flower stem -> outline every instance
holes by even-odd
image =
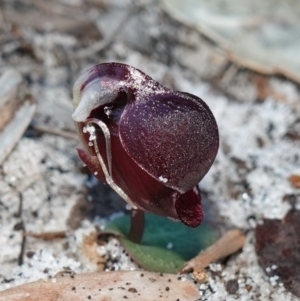
[[[129,234],[129,238],[132,242],[136,243],[140,243],[142,239],[143,234],[145,225],[145,215],[143,211],[139,209],[132,209],[131,212],[131,224]]]

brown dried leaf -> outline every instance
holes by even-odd
[[[259,263],[264,270],[269,276],[278,275],[286,288],[292,293],[298,297],[300,297],[300,264],[299,266],[300,258],[300,238],[299,234],[300,224],[300,211],[294,210],[290,210],[283,220],[271,219],[265,219],[262,225],[258,225],[255,232],[256,236],[256,250],[258,257]]]
[[[0,301],[16,301],[20,300],[25,301],[63,301],[100,300],[141,300],[145,301],[162,300],[195,300],[199,298],[199,294],[197,286],[189,280],[183,281],[178,276],[169,274],[160,274],[151,272],[139,271],[119,271],[113,272],[90,273],[74,275],[72,274],[47,281],[40,281],[16,287],[0,292]]]
[[[237,4],[241,1],[226,1],[226,10],[223,1],[187,0],[175,0],[173,1],[163,0],[163,6],[167,13],[180,22],[197,29],[224,50],[227,58],[239,66],[243,66],[256,72],[266,75],[281,75],[299,83],[300,79],[299,67],[300,63],[299,59],[292,56],[287,55],[288,52],[292,53],[294,50],[299,48],[299,41],[296,37],[299,24],[299,20],[295,17],[294,1],[288,0],[280,2],[275,7],[272,0],[264,1],[264,5],[269,5],[273,10],[265,9],[268,6],[262,6],[260,2],[247,1],[243,2],[243,17],[240,19],[241,7]],[[270,51],[270,45],[264,41],[272,41],[272,51]],[[234,22],[236,26],[228,26],[229,22]],[[288,37],[289,43],[281,42]],[[250,12],[255,7],[255,16]],[[280,15],[280,21],[273,21]],[[262,30],[269,25],[269,31]]]
[[[227,232],[218,240],[213,244],[205,250],[189,261],[185,263],[185,265],[180,273],[184,273],[192,271],[196,272],[201,273],[205,267],[206,267],[211,263],[230,255],[236,252],[243,247],[245,240],[245,235],[239,230],[235,229]]]

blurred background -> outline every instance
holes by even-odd
[[[284,98],[284,95],[269,83],[264,75],[278,75],[300,83],[300,59],[298,54],[300,47],[300,9],[297,1],[253,1],[245,0],[241,1],[227,0],[220,1],[190,0],[155,1],[145,0],[111,0],[56,0],[51,2],[44,0],[0,0],[0,72],[11,69],[17,70],[29,86],[38,104],[34,121],[35,125],[46,125],[67,130],[73,129],[73,123],[70,117],[72,84],[80,73],[92,65],[107,61],[119,61],[135,65],[172,88],[176,88],[176,81],[170,67],[162,70],[155,65],[156,63],[171,67],[178,67],[188,72],[191,77],[210,82],[216,89],[241,101],[254,101],[264,99],[271,95],[276,98]]]
[[[0,0],[0,72],[11,69],[17,70],[29,86],[38,106],[34,121],[35,125],[46,125],[67,130],[73,129],[73,123],[70,117],[72,84],[80,73],[92,65],[107,61],[118,61],[132,64],[148,73],[168,86],[176,89],[176,77],[170,68],[158,68],[157,64],[169,67],[178,67],[186,71],[192,78],[207,81],[223,93],[241,101],[252,101],[261,100],[270,96],[281,99],[285,98],[274,83],[269,83],[265,75],[278,75],[300,83],[300,59],[298,54],[300,47],[300,8],[297,1],[251,1],[247,0],[239,1],[171,0],[173,1],[127,0],[56,0],[51,2],[44,0]]]

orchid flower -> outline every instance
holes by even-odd
[[[199,225],[203,218],[203,211],[198,184],[208,171],[213,163],[217,153],[219,144],[218,128],[214,117],[211,111],[204,101],[193,95],[168,89],[136,68],[120,63],[104,63],[91,68],[81,75],[74,85],[73,93],[74,112],[72,116],[75,122],[84,150],[78,149],[79,156],[98,180],[111,186],[133,209],[145,211],[181,221],[188,226],[195,227]]]

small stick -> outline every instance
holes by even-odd
[[[26,236],[23,235],[22,239],[20,252],[18,258],[18,265],[21,266],[23,264],[24,260],[24,256],[26,245]],[[23,232],[24,234],[24,230],[22,230]]]
[[[78,136],[74,133],[69,131],[64,131],[59,129],[51,128],[46,126],[38,125],[33,125],[32,127],[37,131],[44,133],[50,134],[58,136],[65,138],[74,140],[78,140]]]
[[[24,236],[25,230],[26,232],[25,225],[22,218],[23,208],[23,197],[22,193],[19,193],[19,207],[18,211],[15,215],[15,217],[17,217],[21,218],[21,222],[19,225],[22,227],[18,228],[21,230],[23,234],[20,248],[20,252],[18,258],[18,265],[20,266],[22,265],[24,261],[24,257],[26,246],[26,237]]]
[[[190,261],[186,262],[183,268],[180,272],[181,274],[193,271],[200,271],[207,267],[209,264],[236,252],[244,246],[245,240],[245,236],[240,230],[234,229],[227,232],[218,240],[212,245],[192,259]]]
[[[23,234],[21,243],[20,252],[18,258],[18,265],[21,266],[24,262],[24,257],[26,246],[26,237],[24,236],[25,230],[25,226],[23,222],[22,223],[22,230]]]
[[[23,217],[22,216],[23,206],[23,198],[22,193],[19,193],[19,205],[18,210],[14,215],[14,217],[19,218]]]
[[[229,68],[226,71],[221,80],[221,85],[224,86],[228,85],[231,81],[232,79],[237,73],[239,69],[237,65],[233,64],[231,64]]]
[[[50,241],[56,239],[61,239],[66,237],[67,235],[66,231],[59,231],[55,232],[50,232],[38,233],[26,232],[24,233],[24,237],[32,237],[38,239],[44,240],[46,241]]]
[[[139,13],[144,7],[143,5],[139,6],[135,5],[137,6],[132,6],[128,11],[125,16],[120,22],[115,30],[112,34],[112,35],[103,40],[99,41],[88,47],[84,49],[79,51],[70,58],[72,58],[76,59],[80,58],[80,59],[88,57],[92,57],[96,53],[98,53],[107,49],[122,32],[126,26],[128,22],[132,17],[133,16]]]

